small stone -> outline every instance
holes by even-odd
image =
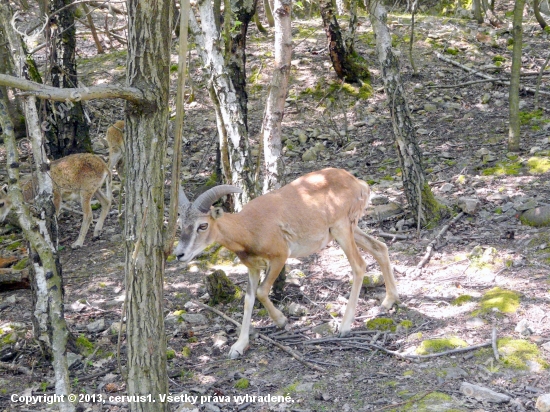
[[[306,151],[302,156],[302,160],[305,161],[313,161],[317,160],[318,153],[317,152],[315,149],[316,148],[311,148],[307,150]]]
[[[375,206],[372,210],[367,210],[367,215],[371,216],[376,219],[383,220],[392,216],[402,213],[403,211],[402,207],[399,204],[392,202],[384,205]]]
[[[486,93],[482,96],[481,103],[484,104],[488,104],[491,99],[491,94],[487,93]]]
[[[475,213],[478,209],[480,205],[480,201],[478,200],[479,199],[462,197],[458,199],[458,207],[464,212],[471,215]]]
[[[447,368],[443,368],[442,371],[444,375],[445,379],[458,379],[463,378],[468,376],[468,374],[464,369],[457,367],[449,367]]]
[[[322,324],[317,326],[313,328],[312,327],[312,332],[319,335],[323,336],[327,335],[332,334],[336,331],[336,328],[334,324],[330,323],[324,323]]]
[[[515,326],[515,331],[519,333],[523,336],[527,336],[532,334],[533,332],[533,326],[531,322],[530,323],[527,319],[523,319]]]
[[[534,154],[542,150],[542,148],[538,146],[535,146],[530,149],[530,154]]]
[[[549,352],[550,352],[550,341],[548,342],[547,342],[541,345],[542,348]]]
[[[376,194],[375,194],[370,197],[370,203],[374,206],[386,204],[390,203],[389,202],[389,198],[385,196]]]
[[[298,135],[298,140],[302,145],[306,143],[308,139],[307,134],[306,136],[305,132],[303,132]]]
[[[440,191],[444,193],[451,192],[453,190],[454,186],[450,183],[446,183],[442,185]]]
[[[91,323],[86,326],[87,330],[92,333],[97,333],[102,331],[105,330],[105,322],[103,318],[101,318]]]
[[[491,152],[486,148],[481,148],[475,152],[475,155],[480,158],[481,158],[486,155],[491,154]]]
[[[475,317],[476,318],[468,319],[466,322],[466,326],[471,329],[477,328],[481,327],[485,325],[485,321],[483,321],[483,319]]]
[[[181,317],[187,323],[196,325],[207,324],[208,322],[207,318],[204,315],[200,314],[192,314],[186,313],[188,314],[182,314]]]
[[[437,106],[434,104],[430,103],[426,103],[425,105],[424,103],[424,110],[427,112],[435,112],[437,110]]]
[[[550,393],[546,394],[544,394],[538,397],[535,407],[538,411],[543,412],[550,412]]]
[[[527,210],[536,208],[538,204],[537,200],[533,198],[531,198],[520,204],[514,206],[517,211],[525,211]]]
[[[288,311],[291,316],[302,316],[308,314],[309,312],[308,308],[302,305],[295,302],[292,302],[288,307]]]
[[[69,368],[75,364],[76,363],[81,361],[82,357],[82,355],[76,354],[68,351],[66,354],[67,362],[67,367]]]
[[[496,403],[505,403],[510,401],[510,396],[496,392],[488,388],[466,382],[463,382],[460,388],[460,391],[467,396],[474,398],[479,401],[482,401]]]

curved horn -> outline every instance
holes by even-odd
[[[235,186],[229,185],[221,185],[212,188],[202,194],[193,202],[193,206],[194,206],[202,212],[205,213],[209,210],[213,203],[223,196],[232,193],[242,193],[241,189]]]

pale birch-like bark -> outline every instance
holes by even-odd
[[[25,97],[23,106],[35,161],[39,192],[35,207],[40,211],[38,219],[33,218],[24,203],[19,180],[19,169],[18,152],[12,124],[7,111],[8,98],[0,91],[0,120],[5,138],[7,167],[10,182],[9,195],[15,207],[20,225],[31,246],[31,255],[37,253],[39,258],[31,256],[32,268],[31,272],[34,308],[33,315],[33,324],[35,336],[46,356],[51,357],[55,378],[55,393],[63,396],[63,401],[58,403],[61,412],[71,412],[75,410],[74,405],[66,398],[71,392],[66,355],[66,349],[68,338],[68,329],[64,318],[63,299],[63,283],[57,251],[57,236],[52,237],[52,231],[57,229],[52,219],[54,215],[54,208],[52,200],[52,182],[47,170],[48,161],[45,155],[43,137],[39,124],[35,97]],[[0,24],[3,28],[11,52],[14,59],[15,69],[18,75],[24,74],[26,56],[22,42],[10,24],[12,13],[7,4],[1,3],[0,8]]]
[[[228,74],[220,44],[220,36],[216,28],[211,2],[203,0],[198,3],[201,20],[200,28],[191,20],[191,28],[195,33],[197,42],[202,50],[203,62],[210,72],[210,81],[219,102],[219,107],[222,120],[227,136],[227,141],[230,175],[224,176],[227,183],[232,184],[242,189],[244,192],[235,196],[235,209],[240,210],[255,194],[256,190],[251,178],[253,168],[250,160],[248,140],[248,136],[241,107],[232,82]],[[221,146],[226,143],[221,141]]]
[[[275,22],[275,39],[274,43],[275,55],[275,65],[272,79],[267,99],[262,128],[262,132],[264,143],[264,159],[265,163],[263,193],[282,187],[284,175],[284,166],[282,154],[281,129],[291,64],[292,46],[291,19],[292,0],[275,0],[274,10]]]

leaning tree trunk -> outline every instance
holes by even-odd
[[[400,164],[405,195],[410,206],[420,222],[429,223],[438,221],[442,214],[447,210],[437,202],[427,182],[422,165],[422,159],[420,149],[417,143],[414,127],[408,106],[399,70],[399,60],[392,50],[390,33],[386,24],[387,12],[379,1],[373,0],[369,2],[370,18],[376,38],[376,46],[384,83],[385,92],[388,99],[394,134],[397,145],[397,151]]]
[[[537,21],[543,30],[544,30],[547,25],[547,24],[544,19],[544,18],[540,12],[540,0],[534,0],[533,3],[533,8],[535,17]]]
[[[246,203],[256,195],[256,188],[252,178],[253,169],[248,146],[248,135],[243,116],[240,103],[232,81],[227,72],[220,46],[219,35],[216,29],[212,7],[209,1],[203,0],[197,3],[200,11],[201,25],[200,28],[193,12],[190,15],[190,28],[197,41],[200,54],[204,64],[210,72],[210,83],[215,96],[212,100],[216,107],[216,114],[221,115],[221,119],[217,118],[218,128],[223,127],[219,134],[222,153],[222,161],[227,160],[230,164],[223,167],[226,183],[236,185],[242,189],[243,193],[235,196],[236,203],[235,207],[238,211]],[[223,152],[227,152],[226,157]]]
[[[369,71],[364,61],[357,56],[353,49],[353,42],[349,42],[350,36],[347,43],[334,12],[334,8],[331,0],[320,0],[320,7],[323,23],[328,40],[328,48],[333,67],[338,77],[347,82],[354,83],[365,80],[369,77]],[[350,24],[355,23],[352,17]]]
[[[0,90],[3,94],[3,95],[8,97],[8,111],[11,120],[14,126],[14,131],[17,139],[26,135],[26,129],[25,122],[19,98],[15,98],[9,99],[8,90],[7,86],[0,86]],[[13,56],[9,53],[7,48],[0,46],[0,73],[5,74],[13,74]],[[3,45],[7,43],[4,33],[1,29],[0,32],[0,45]]]
[[[514,42],[512,56],[512,62],[509,92],[509,126],[508,151],[519,151],[520,147],[520,130],[519,107],[519,85],[521,65],[522,49],[522,23],[525,0],[516,0],[515,4],[513,22],[513,40]]]
[[[74,13],[76,6],[64,7],[73,3],[73,0],[52,0],[50,6],[50,14],[64,8],[50,18],[51,56],[51,82],[54,87],[73,88],[78,87],[76,63],[76,33]],[[50,155],[54,158],[60,158],[77,152],[92,152],[88,124],[84,114],[82,102],[68,102],[64,103],[52,102],[48,105],[47,116],[42,125],[50,132],[48,137],[51,139],[49,143]]]
[[[71,412],[75,410],[74,405],[66,398],[71,391],[66,354],[66,350],[69,334],[64,317],[63,294],[63,282],[57,250],[57,227],[54,218],[54,206],[52,200],[53,184],[48,173],[48,162],[45,155],[43,137],[39,124],[35,97],[25,97],[23,106],[32,146],[38,180],[39,195],[34,207],[38,210],[38,219],[33,218],[24,202],[19,179],[19,166],[18,151],[12,124],[7,111],[7,97],[0,88],[0,121],[5,139],[6,153],[6,167],[9,177],[9,195],[17,214],[19,223],[30,246],[31,265],[30,270],[33,293],[33,323],[34,335],[45,357],[51,360],[55,375],[55,393],[64,397],[63,401],[59,403],[59,409],[64,412]],[[14,60],[16,74],[21,77],[29,71],[24,45],[11,25],[12,14],[8,5],[0,2],[0,23]]]
[[[291,16],[292,4],[291,0],[275,0],[275,39],[274,43],[275,53],[275,65],[265,110],[262,130],[264,151],[265,167],[263,193],[279,188],[282,184],[284,173],[284,167],[282,154],[281,129],[291,64],[292,47]]]
[[[125,158],[133,160],[126,167],[125,189],[126,197],[124,238],[125,242],[125,272],[127,320],[127,395],[149,395],[157,402],[134,402],[129,405],[132,411],[168,411],[170,406],[158,396],[168,392],[166,353],[166,340],[163,311],[163,291],[165,260],[163,240],[165,159],[168,133],[169,103],[169,81],[172,11],[171,2],[163,0],[128,0],[129,46],[127,64],[127,85],[142,90],[147,102],[143,104],[126,103],[126,131]]]

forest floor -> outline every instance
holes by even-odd
[[[522,126],[521,152],[507,153],[508,87],[490,82],[459,86],[480,78],[437,57],[436,52],[453,61],[495,77],[508,78],[511,61],[509,16],[501,29],[477,25],[473,20],[423,15],[417,16],[414,55],[419,74],[413,77],[407,50],[410,16],[391,13],[388,21],[401,56],[402,73],[432,191],[456,212],[461,196],[477,201],[477,209],[457,220],[437,241],[434,254],[420,273],[414,270],[434,238],[448,221],[419,233],[409,220],[413,212],[406,208],[389,115],[375,52],[374,39],[368,18],[361,16],[357,48],[372,69],[372,90],[338,83],[327,56],[326,38],[319,19],[293,21],[294,50],[289,94],[283,126],[287,180],[324,167],[343,167],[371,184],[378,208],[359,224],[375,236],[394,232],[400,236],[385,237],[398,284],[400,303],[386,314],[377,314],[383,288],[362,290],[350,341],[334,339],[334,324],[341,319],[350,289],[351,268],[339,246],[333,243],[313,256],[288,261],[289,276],[280,306],[290,319],[286,332],[276,331],[260,305],[254,309],[253,322],[256,330],[295,350],[321,371],[302,364],[287,353],[256,336],[241,359],[229,360],[226,356],[238,333],[234,325],[193,303],[205,298],[205,275],[222,268],[241,289],[246,289],[246,269],[225,252],[207,254],[188,265],[171,260],[166,264],[165,309],[171,394],[187,394],[189,403],[177,410],[226,411],[534,411],[537,397],[550,391],[549,365],[550,357],[550,230],[523,225],[518,218],[523,210],[550,204],[550,98],[541,94],[537,112],[532,92],[521,94]],[[70,250],[80,226],[80,217],[65,211],[60,221],[64,235],[60,254],[65,284],[65,315],[71,332],[78,338],[81,355],[72,357],[71,376],[75,394],[125,395],[125,381],[117,369],[116,348],[124,295],[124,252],[121,227],[114,211],[108,219],[101,239],[92,243],[90,230],[83,249]],[[30,290],[0,293],[0,361],[32,369],[31,375],[0,368],[0,410],[50,410],[46,404],[24,405],[10,401],[11,394],[52,393],[53,373],[32,338]],[[186,106],[184,169],[188,197],[193,198],[209,181],[215,162],[216,123],[201,65],[193,51],[191,65],[194,101]],[[272,32],[265,38],[252,26],[248,47],[250,145],[256,150],[273,60]],[[95,58],[91,41],[88,49],[80,49],[82,79],[89,84],[124,82],[125,51],[117,51]],[[524,29],[523,83],[532,86],[548,51],[549,38],[530,17]],[[124,116],[122,101],[89,102],[97,152],[107,154],[102,138],[108,126]],[[1,258],[25,256],[20,234],[10,233],[1,237]],[[214,307],[240,323],[243,305],[241,300]],[[487,343],[489,347],[425,359],[413,356]],[[102,405],[83,402],[86,411],[124,411],[128,405],[109,401]],[[500,399],[464,386],[464,381],[501,393]],[[493,329],[497,332],[498,362],[491,347]],[[379,269],[371,256],[363,253],[371,273]],[[548,93],[550,84],[546,73],[540,88]],[[121,362],[127,361],[122,341]]]

